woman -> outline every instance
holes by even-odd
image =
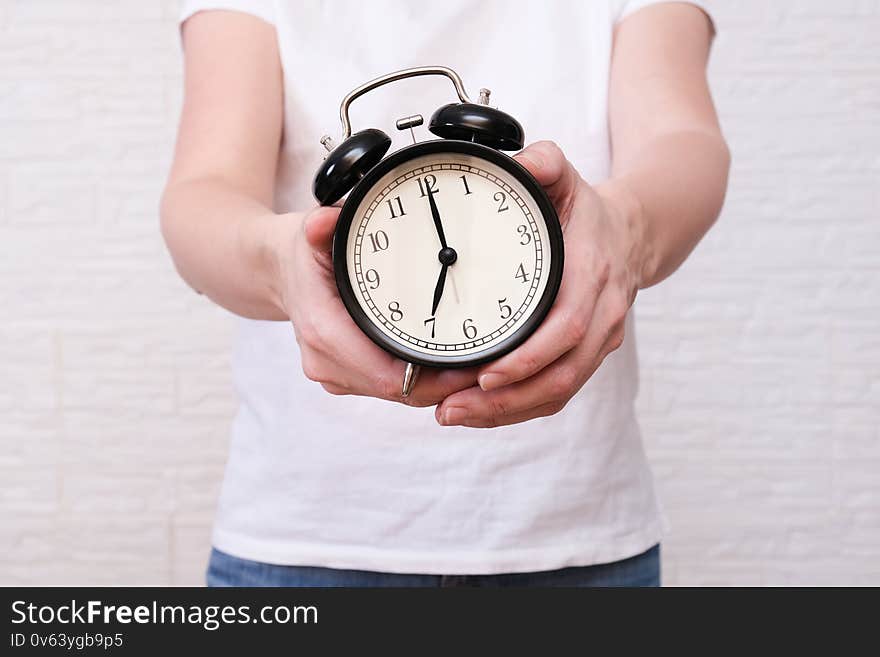
[[[453,1],[427,6],[409,2],[290,4],[268,0],[194,1],[184,5],[185,97],[174,163],[162,203],[162,228],[179,273],[192,287],[241,317],[233,368],[240,401],[215,529],[207,582],[216,585],[659,585],[661,522],[633,408],[638,375],[630,308],[638,290],[661,281],[678,267],[713,222],[723,203],[729,160],[704,75],[714,26],[697,4],[648,0],[533,3]],[[491,86],[493,102],[520,120],[534,143],[515,157],[547,190],[563,224],[566,256],[562,287],[547,320],[520,348],[476,370],[424,372],[410,397],[400,397],[404,364],[382,351],[360,332],[340,302],[330,269],[329,250],[338,208],[316,208],[309,189],[323,152],[316,139],[335,124],[340,98],[362,82],[395,69],[438,63],[458,70],[467,84]],[[353,110],[355,126],[388,128],[398,116],[432,111],[451,100],[447,86],[429,78],[400,83],[364,97]]]

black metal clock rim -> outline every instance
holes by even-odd
[[[400,149],[377,164],[352,190],[343,205],[334,234],[332,256],[336,283],[342,301],[355,323],[373,342],[386,351],[408,362],[426,367],[459,368],[481,365],[499,358],[522,344],[543,321],[554,302],[561,282],[564,262],[564,247],[562,231],[556,211],[543,189],[531,175],[514,159],[492,148],[471,142],[447,139],[438,139],[418,143]],[[434,153],[459,153],[479,157],[499,166],[516,178],[534,198],[547,226],[552,258],[545,289],[535,309],[523,324],[506,339],[492,347],[471,355],[464,354],[434,357],[404,346],[392,340],[373,323],[359,304],[349,280],[345,244],[349,230],[357,209],[366,194],[381,177],[396,166],[410,159]]]

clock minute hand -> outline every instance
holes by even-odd
[[[434,292],[432,304],[431,316],[434,317],[444,289],[448,265],[443,263]]]
[[[443,248],[447,248],[447,244],[441,220],[437,206],[433,197],[433,193],[428,186],[427,194],[435,227],[442,246]]]

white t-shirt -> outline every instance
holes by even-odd
[[[625,341],[558,415],[492,430],[437,426],[433,412],[369,398],[332,396],[303,376],[294,331],[288,323],[241,319],[233,362],[235,384],[240,398],[213,539],[216,548],[239,557],[271,563],[400,572],[470,574],[533,571],[614,561],[640,553],[661,540],[662,524],[634,410],[638,374],[632,316],[628,317]],[[442,64],[459,72],[472,99],[481,86],[492,89],[491,102],[523,124],[527,142],[555,139],[586,180],[598,183],[610,173],[607,92],[614,23],[652,0],[526,2],[447,0],[430,7],[402,0],[299,2],[263,0],[184,0],[181,21],[201,9],[228,8],[252,13],[276,26],[284,74],[284,137],[277,178],[276,211],[305,210],[314,205],[310,182],[325,153],[318,140],[323,133],[339,136],[338,105],[347,91],[381,74],[411,66]],[[376,126],[393,137],[393,149],[411,142],[409,134],[395,131],[395,119],[420,112],[427,119],[438,106],[458,100],[446,78],[426,77],[395,83],[356,100],[351,107],[353,131]],[[416,131],[420,139],[434,138],[423,126]]]

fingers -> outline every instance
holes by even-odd
[[[304,224],[304,233],[315,243],[301,244],[295,262],[295,269],[287,274],[292,282],[291,318],[301,353],[302,368],[306,377],[324,386],[330,393],[370,395],[386,399],[399,397],[402,371],[400,362],[376,346],[356,325],[344,307],[333,282],[329,261],[329,253],[316,250],[320,239],[326,240],[338,212],[332,208],[320,208],[309,214]]]
[[[331,250],[334,231],[340,210],[335,207],[316,207],[306,215],[304,222],[304,230],[308,244],[316,251],[329,254]]]
[[[607,271],[593,275],[587,271],[586,262],[570,262],[565,264],[569,274],[565,277],[556,302],[544,321],[526,342],[509,354],[483,367],[479,376],[479,385],[486,392],[530,377],[558,359],[564,354],[580,345],[586,337],[597,300],[608,281]]]
[[[412,393],[406,400],[402,396],[402,383],[405,364],[379,348],[356,326],[339,299],[332,277],[331,246],[339,209],[334,207],[319,207],[308,213],[302,223],[307,245],[297,263],[297,300],[292,318],[301,353],[303,371],[308,378],[320,384],[331,394],[365,395],[420,406],[435,405],[447,396],[477,383],[474,369],[443,372],[424,371]],[[316,270],[308,257],[310,251],[321,268]]]
[[[493,417],[483,420],[475,418],[466,421],[462,426],[466,426],[470,428],[494,428],[502,426],[507,426],[524,422],[541,417],[551,416],[561,411],[565,404],[547,403],[523,412],[510,414],[503,416]],[[441,421],[439,409],[435,412],[435,417],[440,425],[446,425]]]
[[[473,387],[450,396],[439,405],[435,414],[439,423],[446,426],[457,425],[472,427],[491,427],[509,424],[538,407],[553,404],[558,412],[568,400],[568,389],[574,386],[575,369],[568,364],[572,361],[573,356],[566,356],[528,380],[485,393],[478,387]]]
[[[477,383],[477,369],[473,368],[453,370],[433,369],[423,368],[411,395],[404,400],[406,404],[420,407],[436,405],[447,397],[467,388],[474,387]]]
[[[402,398],[402,386],[405,364],[376,346],[355,324],[337,299],[323,300],[325,310],[307,313],[293,323],[301,350],[302,367],[306,377],[321,384],[329,393],[370,396],[420,407],[435,405],[448,396],[476,384],[476,372],[474,368],[463,370],[423,370],[410,396]]]
[[[403,369],[400,362],[375,345],[354,323],[338,299],[317,297],[313,300],[315,309],[295,318],[294,326],[301,351],[302,366],[306,377],[323,385],[332,387],[331,392],[371,396],[396,400],[400,398]]]
[[[310,349],[308,355],[303,348],[303,366],[308,378],[320,383],[327,392],[336,395],[355,395],[370,396],[403,403],[415,407],[435,406],[448,396],[476,385],[476,370],[423,370],[411,394],[405,398],[401,395],[405,363],[392,358],[390,362],[375,362],[369,370],[364,370],[361,363],[355,366],[345,365],[350,362],[349,354],[335,351],[331,354]]]
[[[610,351],[617,338],[612,338],[590,361],[581,361],[580,355],[571,352],[526,381],[488,392],[484,392],[477,386],[448,397],[435,411],[435,417],[442,426],[458,425],[476,428],[489,428],[511,425],[560,412],[593,374]]]
[[[580,317],[574,317],[562,310],[554,309],[538,330],[522,345],[510,354],[487,366],[487,370],[477,378],[482,391],[490,391],[528,378],[536,374],[581,343],[587,333],[587,322]]]
[[[531,377],[570,350],[580,345],[585,339],[598,302],[610,280],[611,267],[607,260],[590,248],[581,248],[574,257],[568,258],[565,263],[562,283],[557,297],[545,320],[529,338],[514,351],[482,368],[479,377],[479,383],[482,389],[487,391]],[[572,235],[574,245],[590,237],[576,233],[581,227],[575,226]]]
[[[573,349],[531,377],[516,383],[487,391],[474,387],[452,395],[443,401],[436,411],[437,422],[444,425],[461,425],[471,427],[491,427],[502,426],[555,413],[562,409],[592,375],[609,353],[619,347],[623,340],[625,309],[619,319],[619,305],[616,294],[602,294],[598,302],[588,332],[581,345]]]
[[[309,212],[303,220],[303,232],[306,239],[297,254],[295,269],[289,275],[295,283],[295,297],[291,317],[300,348],[303,371],[306,377],[322,385],[329,393],[337,395],[347,394],[370,396],[393,401],[401,401],[413,406],[425,406],[437,404],[447,396],[476,384],[476,370],[423,371],[411,395],[403,400],[402,385],[405,364],[378,347],[356,326],[340,300],[332,278],[331,247],[339,209],[334,207],[318,207]],[[317,270],[309,257],[310,252],[320,266]]]
[[[528,146],[513,157],[529,171],[542,186],[551,186],[559,182],[565,173],[567,161],[561,150],[553,141],[539,141]]]
[[[573,193],[580,178],[561,150],[553,141],[541,141],[530,145],[514,157],[544,188],[554,205],[558,209],[565,206]]]

